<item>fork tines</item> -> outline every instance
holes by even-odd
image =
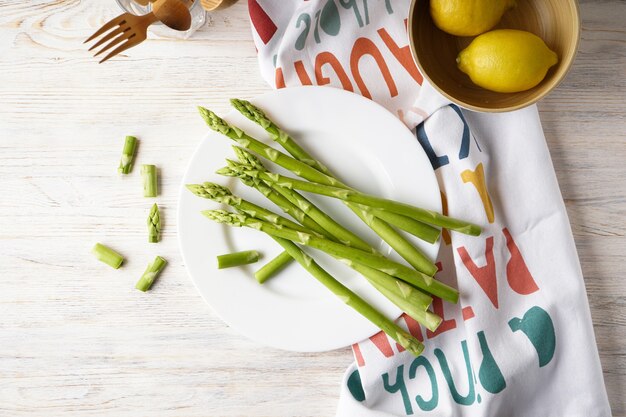
[[[98,51],[94,56],[95,57],[117,45],[120,45],[103,58],[100,63],[107,61],[108,59],[141,42],[136,35],[129,23],[130,17],[134,16],[128,13],[124,13],[108,22],[88,38],[84,43],[90,42],[92,40],[103,34],[108,33],[89,48],[89,52],[111,39],[111,41]]]

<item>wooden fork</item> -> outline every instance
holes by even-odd
[[[117,45],[117,47],[102,59],[99,63],[103,63],[112,57],[144,41],[147,37],[147,27],[159,20],[152,11],[151,12],[145,15],[137,16],[130,13],[125,13],[111,20],[105,24],[84,42],[84,44],[109,31],[106,35],[96,42],[89,50],[90,51],[110,40],[110,42],[97,52],[94,56],[97,56]]]

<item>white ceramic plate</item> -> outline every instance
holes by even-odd
[[[325,351],[347,346],[371,336],[378,331],[375,326],[337,299],[295,262],[277,276],[260,286],[253,277],[254,271],[281,251],[280,246],[259,231],[216,224],[201,215],[199,211],[219,207],[216,203],[195,196],[184,188],[184,184],[211,181],[228,186],[234,193],[282,214],[280,210],[258,193],[233,179],[219,176],[213,172],[225,165],[224,158],[234,158],[231,146],[234,142],[220,134],[210,131],[193,156],[181,186],[178,211],[179,236],[182,255],[192,280],[205,300],[226,323],[244,335],[263,344],[292,351]],[[301,87],[278,90],[252,100],[307,150],[330,168],[341,180],[362,191],[440,211],[441,203],[437,181],[428,159],[412,133],[393,115],[376,103],[355,94],[328,87]],[[354,271],[317,251],[307,249],[329,272],[391,318],[397,318],[401,312],[378,293]],[[341,223],[362,236],[385,254],[390,254],[390,248],[340,202],[328,198],[306,195]],[[263,255],[263,260],[249,266],[217,270],[216,255],[257,248]],[[260,140],[272,143],[265,131],[233,110],[224,118]],[[432,260],[436,257],[438,246],[412,239]],[[267,162],[266,166],[277,172],[286,173],[283,169]]]

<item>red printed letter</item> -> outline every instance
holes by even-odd
[[[503,234],[505,235],[507,247],[511,255],[506,267],[507,279],[510,287],[519,294],[526,295],[536,292],[539,288],[533,278],[525,263],[520,251],[507,228],[503,228]]]
[[[338,77],[343,89],[348,91],[353,92],[353,88],[351,82],[337,58],[331,52],[323,52],[318,54],[315,61],[315,71],[316,83],[319,85],[325,85],[330,83],[330,78],[322,76],[322,68],[325,64],[329,64]]]
[[[478,267],[471,258],[464,246],[457,248],[459,254],[462,261],[467,269],[488,297],[496,309],[498,308],[498,303],[497,284],[495,262],[493,251],[494,238],[492,237],[487,238],[485,251],[486,265],[482,267]]]
[[[363,96],[372,99],[372,97],[364,82],[359,69],[359,60],[365,55],[369,55],[373,57],[381,71],[384,79],[388,87],[391,97],[394,97],[398,95],[398,91],[387,65],[381,53],[375,44],[369,39],[360,37],[356,40],[351,53],[350,62],[350,66],[353,77]]]

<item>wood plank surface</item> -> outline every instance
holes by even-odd
[[[259,74],[244,0],[229,9],[208,14],[208,24],[188,40],[154,39],[99,67],[81,44],[88,34],[119,12],[113,1],[26,1],[0,0],[0,416],[16,417],[37,415],[90,416],[325,416],[334,415],[341,376],[353,357],[349,348],[322,354],[287,353],[255,345],[228,328],[206,307],[187,276],[178,249],[175,214],[178,189],[186,164],[206,130],[194,108],[198,104],[224,111],[230,96],[251,97],[268,90]],[[582,1],[583,31],[578,59],[564,83],[538,106],[571,222],[585,277],[605,379],[615,417],[626,417],[626,240],[626,31],[626,2],[617,0]],[[163,209],[164,233],[161,245],[147,246],[144,222],[151,203],[141,197],[139,175],[119,179],[115,172],[120,153],[120,139],[130,133],[141,138],[139,163],[154,163],[162,169],[161,194],[156,200]],[[132,288],[148,262],[158,253],[171,261],[151,295],[142,294]],[[94,263],[89,251],[96,240],[110,245],[127,255],[128,262],[122,273]]]

